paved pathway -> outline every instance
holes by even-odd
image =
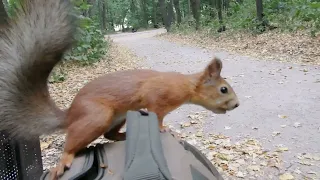
[[[238,140],[247,136],[255,138],[262,142],[264,147],[268,149],[276,149],[275,145],[281,144],[289,148],[289,151],[284,153],[285,166],[293,169],[300,166],[302,172],[313,171],[318,173],[320,179],[320,169],[319,164],[311,166],[306,166],[295,163],[297,153],[320,153],[320,67],[294,65],[269,61],[260,61],[247,57],[239,55],[231,55],[227,52],[216,51],[216,52],[204,49],[176,44],[159,39],[153,36],[165,31],[162,29],[143,32],[111,35],[111,38],[116,42],[129,48],[139,56],[145,59],[144,65],[160,71],[179,71],[185,73],[189,73],[202,70],[212,57],[215,55],[219,56],[223,61],[224,65],[221,75],[227,77],[239,97],[241,105],[235,110],[225,115],[216,115],[210,116],[205,120],[204,129],[204,133],[211,132],[224,134],[232,137],[233,140]],[[186,120],[190,112],[201,111],[205,109],[192,105],[185,105],[167,116],[164,122],[179,126],[179,122]],[[281,132],[276,136],[272,136],[275,131]],[[280,118],[279,115],[284,115],[288,117]],[[228,125],[231,129],[224,129]]]

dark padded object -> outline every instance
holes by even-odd
[[[42,173],[43,172],[42,167],[42,162],[40,146],[39,137],[32,138],[29,140],[17,140],[9,138],[8,134],[4,132],[0,132],[0,180],[38,180]]]
[[[93,169],[94,163],[94,154],[93,147],[90,147],[82,151],[77,154],[77,158],[75,158],[70,168],[70,170],[65,171],[64,175],[60,178],[61,180],[78,179],[86,179],[90,177],[92,178],[92,174],[91,172],[94,168]],[[50,176],[49,171],[46,171],[41,177],[40,179],[50,179]]]
[[[166,160],[163,153],[158,124],[157,116],[153,112],[148,115],[144,113],[134,112],[130,111],[127,115],[127,118],[132,120],[127,121],[127,130],[126,153],[126,162],[125,167],[124,180],[138,180],[142,179],[159,180],[172,180],[171,175],[166,163]]]
[[[94,147],[88,148],[77,155],[74,162],[69,170],[62,176],[62,180],[66,179],[73,180],[79,179],[108,180],[224,180],[219,173],[210,162],[198,149],[186,142],[177,140],[173,135],[168,132],[164,133],[159,132],[157,116],[151,112],[147,113],[143,112],[129,111],[127,114],[127,140],[104,144],[99,144]],[[40,179],[48,179],[46,171]]]

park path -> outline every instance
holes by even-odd
[[[224,66],[222,72],[222,76],[227,77],[238,96],[240,101],[240,107],[232,111],[225,115],[211,115],[206,118],[203,128],[204,134],[212,132],[219,133],[232,137],[232,140],[237,140],[247,137],[251,137],[259,140],[263,144],[264,148],[272,150],[282,145],[290,150],[283,153],[284,166],[289,170],[293,170],[298,167],[303,172],[313,171],[317,173],[320,179],[320,169],[319,164],[307,165],[302,165],[296,162],[298,153],[320,153],[320,67],[310,66],[305,66],[268,61],[259,61],[252,58],[220,51],[215,52],[206,49],[177,44],[153,37],[166,31],[161,29],[142,32],[117,34],[109,36],[113,39],[113,41],[129,48],[138,56],[144,59],[141,65],[160,71],[178,71],[184,73],[190,73],[202,70],[212,57],[215,55],[219,57],[223,60]],[[200,107],[192,105],[185,105],[170,114],[165,118],[165,122],[178,127],[180,122],[187,120],[187,116],[192,112],[203,111],[204,109]]]

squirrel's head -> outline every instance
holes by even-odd
[[[233,89],[225,79],[220,75],[222,68],[222,63],[220,59],[214,58],[207,66],[203,72],[201,72],[197,78],[196,87],[195,91],[191,100],[193,103],[198,104],[211,111],[217,114],[224,114],[228,111],[235,109],[239,106],[239,101]]]

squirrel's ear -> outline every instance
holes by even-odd
[[[219,78],[220,76],[221,71],[222,67],[222,62],[219,58],[215,57],[207,66],[205,70],[205,76],[209,78]]]

